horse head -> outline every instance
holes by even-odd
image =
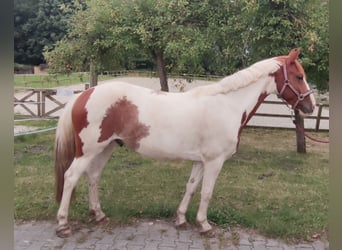
[[[300,49],[294,49],[286,56],[281,56],[276,58],[281,62],[281,67],[274,74],[277,89],[278,93],[278,97],[286,101],[294,110],[298,110],[302,116],[308,115],[314,112],[315,105],[315,101],[313,93],[308,84],[306,79],[306,75],[302,66],[298,60],[298,56],[300,53]]]

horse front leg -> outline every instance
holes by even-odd
[[[190,176],[186,186],[186,191],[182,200],[177,210],[177,215],[175,225],[176,223],[176,227],[182,227],[186,225],[187,224],[186,217],[185,215],[189,204],[191,199],[194,194],[199,183],[202,179],[203,175],[203,163],[201,162],[194,162]]]
[[[62,197],[61,201],[60,206],[57,213],[57,219],[58,225],[56,231],[57,236],[64,238],[70,236],[72,233],[71,227],[68,224],[68,213],[72,192],[76,185],[80,177],[84,172],[87,168],[90,162],[89,158],[82,157],[74,159],[71,165],[64,175],[64,184]]]
[[[216,159],[209,162],[206,162],[204,166],[204,173],[201,192],[201,198],[199,208],[197,214],[196,220],[200,225],[200,232],[206,234],[210,235],[212,232],[212,227],[208,222],[207,217],[207,213],[210,200],[212,196],[216,180],[222,168],[224,160],[220,159]]]

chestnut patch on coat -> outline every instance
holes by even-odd
[[[238,137],[237,148],[239,147],[241,132],[242,134],[242,130],[244,127],[252,117],[254,115],[258,108],[267,96],[267,93],[265,92],[261,94],[260,95],[257,102],[254,107],[248,115],[246,111],[242,114],[241,123],[238,133]]]
[[[74,104],[72,110],[72,121],[74,129],[75,135],[75,157],[77,158],[82,156],[83,154],[83,143],[80,138],[79,134],[82,130],[82,129],[87,127],[89,123],[87,119],[87,116],[88,112],[85,106],[90,96],[94,90],[94,88],[90,88],[82,93],[77,99]]]
[[[135,149],[139,148],[139,141],[143,138],[149,135],[149,127],[139,121],[138,117],[139,117],[138,107],[130,101],[125,97],[122,98],[108,108],[100,126],[100,137],[98,138],[98,142],[102,142],[110,138],[114,134],[121,138],[122,142],[129,147]]]
[[[261,93],[256,104],[252,110],[248,115],[246,123],[247,124],[248,122],[256,112],[258,108],[262,103],[264,100],[268,95],[265,91],[264,93]]]
[[[239,147],[241,132],[242,134],[242,130],[247,122],[246,123],[247,119],[247,112],[245,111],[242,115],[240,129],[239,127],[238,136],[238,140],[236,148],[237,148]]]

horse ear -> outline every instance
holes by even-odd
[[[290,52],[286,61],[287,63],[291,63],[295,61],[297,58],[298,60],[299,53],[300,55],[301,48],[294,48],[296,49],[292,49]]]

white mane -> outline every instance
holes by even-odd
[[[196,94],[202,94],[211,95],[222,94],[237,90],[241,88],[245,87],[255,82],[261,78],[269,76],[269,74],[276,72],[280,67],[280,62],[274,58],[269,58],[271,59],[266,59],[258,62],[245,69],[244,69],[222,79],[215,84],[208,85],[192,89]]]

